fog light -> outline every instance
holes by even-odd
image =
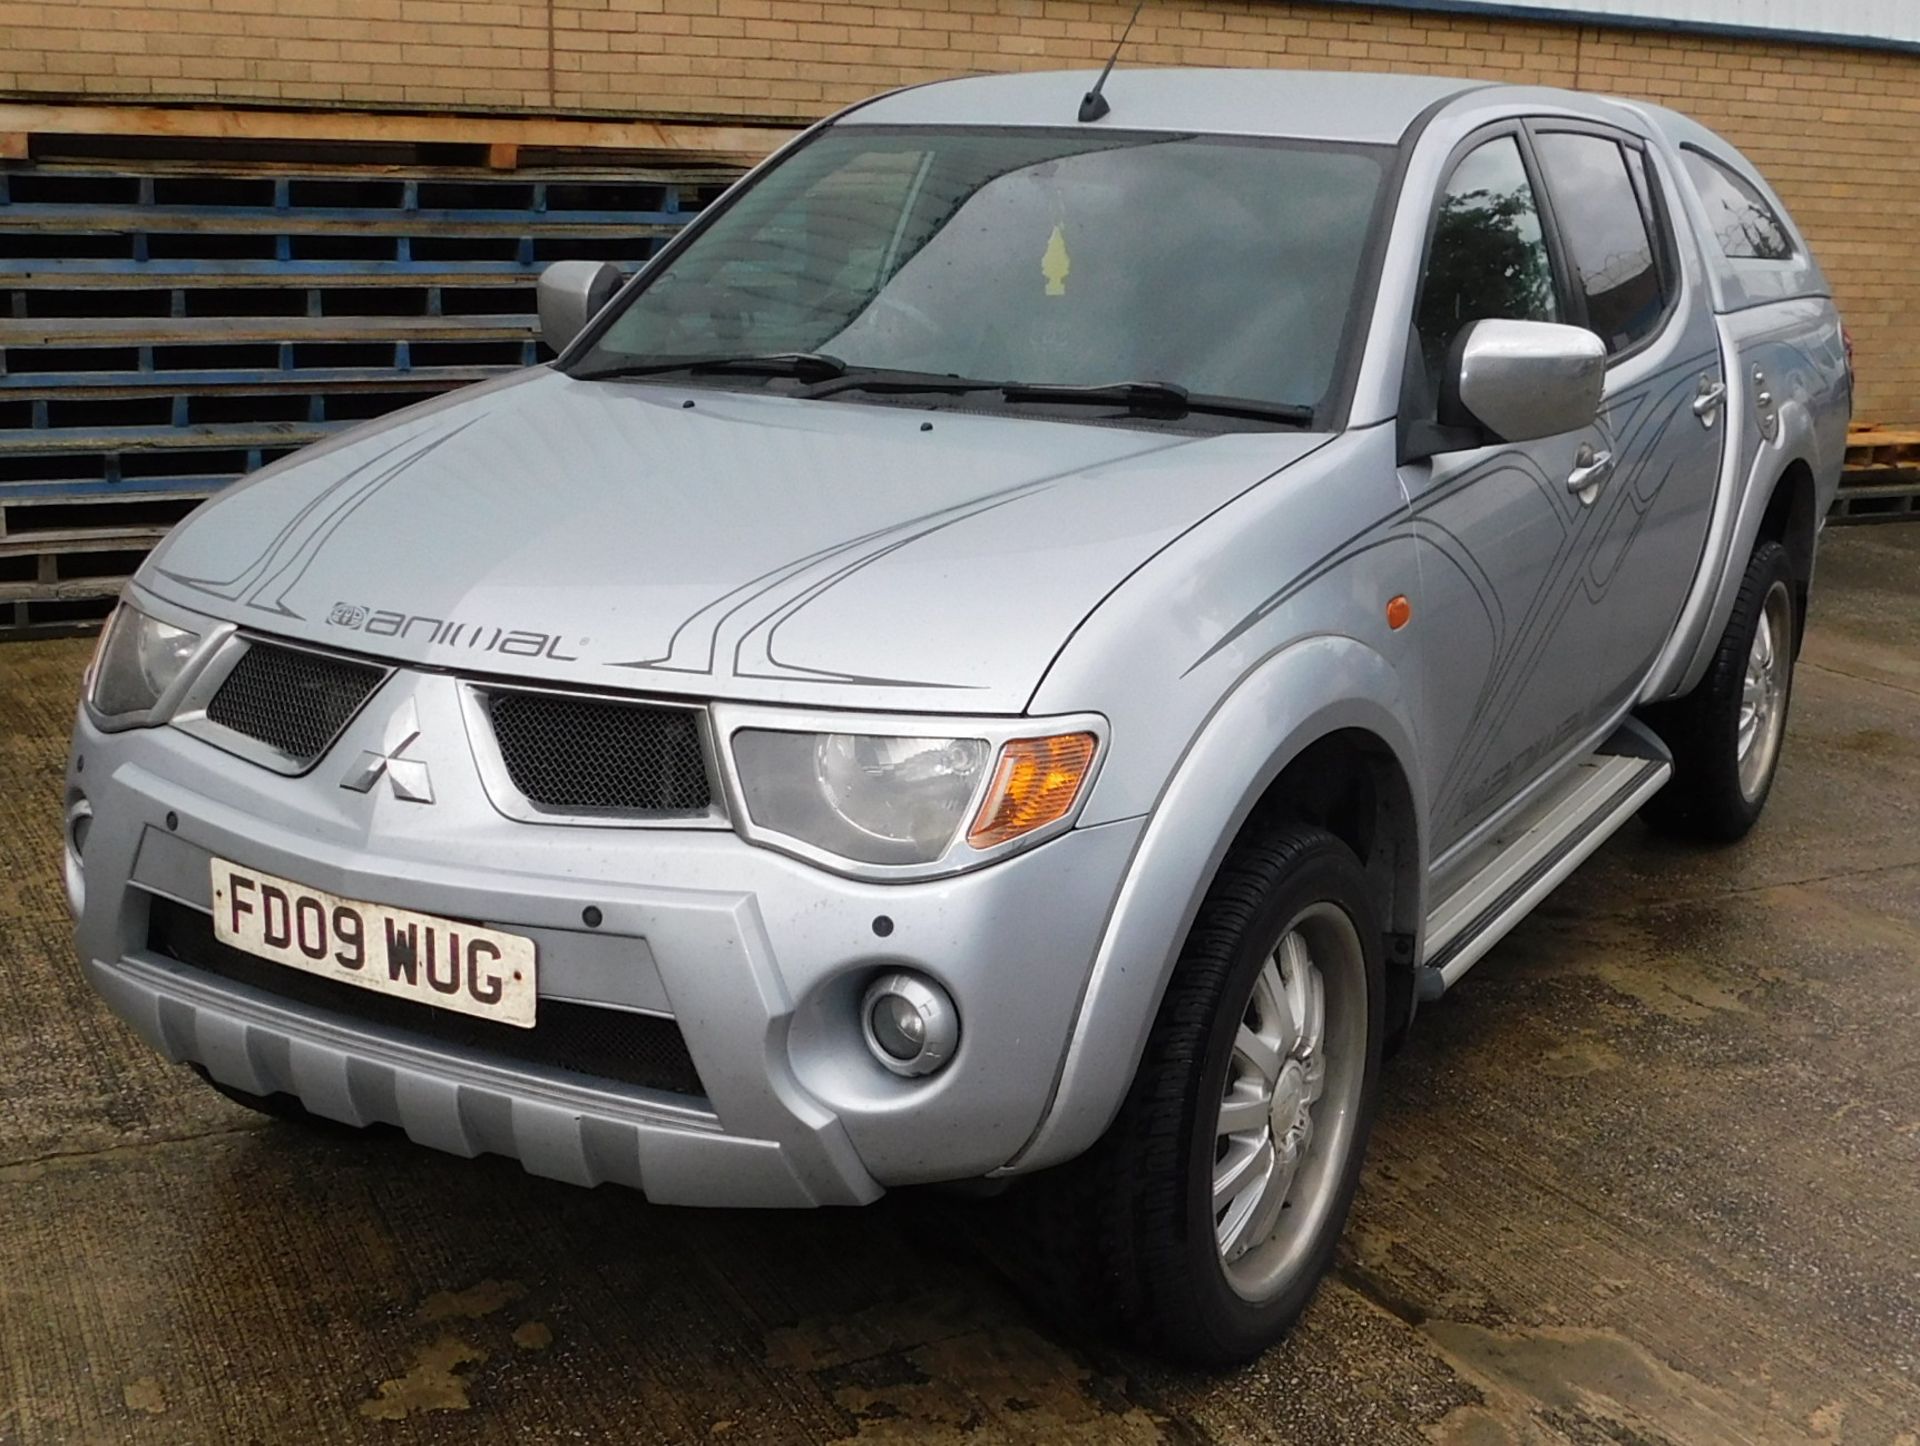
[[[861,1007],[864,1035],[876,1059],[891,1072],[908,1077],[929,1075],[942,1067],[953,1055],[959,1036],[958,1014],[947,992],[926,978],[901,970],[880,975],[866,990]]]

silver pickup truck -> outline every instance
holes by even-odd
[[[86,975],[151,1045],[255,1109],[397,1125],[419,1143],[686,1205],[862,1204],[895,1186],[1014,1178],[1058,1279],[1150,1343],[1202,1362],[1246,1358],[1291,1324],[1329,1264],[1355,1189],[1383,1056],[1412,1020],[1628,818],[1722,842],[1754,825],[1777,766],[1820,526],[1840,471],[1852,375],[1829,287],[1779,200],[1733,146],[1670,110],[1588,95],[1423,77],[1178,70],[1117,73],[972,78],[888,94],[820,123],[749,175],[628,281],[602,264],[559,263],[540,282],[540,318],[558,359],[359,427],[259,472],[181,524],[131,584],[90,665],[66,780],[66,876]]]

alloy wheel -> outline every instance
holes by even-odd
[[[1766,594],[1748,654],[1738,714],[1736,742],[1739,784],[1743,796],[1750,802],[1761,796],[1772,774],[1783,735],[1791,667],[1792,603],[1786,584],[1776,581]]]
[[[1308,907],[1290,924],[1256,974],[1237,1025],[1213,1127],[1215,1138],[1210,1193],[1216,1248],[1230,1284],[1239,1295],[1256,1302],[1280,1290],[1295,1273],[1339,1191],[1342,1163],[1352,1144],[1363,1084],[1367,1035],[1366,969],[1361,943],[1347,914],[1329,902]]]

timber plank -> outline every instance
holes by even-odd
[[[55,346],[59,347],[202,345],[236,342],[284,341],[289,342],[340,341],[363,342],[524,339],[534,334],[538,323],[531,316],[512,314],[457,316],[207,317],[158,317],[0,318],[0,347]]]
[[[15,102],[0,104],[0,133],[262,141],[488,145],[511,144],[525,148],[646,151],[760,159],[797,132],[790,126],[643,120],[580,120],[551,117],[501,117],[419,112],[291,111],[191,107],[73,105]]]

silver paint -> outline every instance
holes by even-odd
[[[1533,321],[1482,320],[1469,328],[1461,350],[1457,377],[1450,383],[1460,405],[1499,439],[1517,444],[1587,428],[1596,416],[1605,383],[1606,354],[1597,335],[1580,327]],[[1570,490],[1581,492],[1586,487],[1570,485]]]
[[[394,710],[388,720],[378,748],[362,750],[341,779],[340,786],[354,792],[367,793],[384,778],[395,798],[405,801],[431,804],[434,800],[430,773],[424,760],[407,756],[407,751],[420,737],[421,729],[413,704],[407,701]]]
[[[554,353],[561,353],[619,290],[624,280],[618,268],[607,262],[572,260],[552,263],[541,274],[535,291],[541,338]]]
[[[286,1090],[335,1119],[391,1121],[436,1147],[511,1154],[542,1174],[629,1183],[664,1201],[717,1204],[859,1203],[894,1185],[1032,1169],[1070,1158],[1098,1138],[1126,1091],[1182,941],[1233,835],[1291,760],[1335,732],[1369,743],[1382,804],[1372,869],[1387,926],[1420,958],[1430,913],[1474,876],[1494,840],[1563,797],[1576,770],[1639,702],[1685,691],[1704,673],[1776,484],[1805,472],[1822,512],[1837,482],[1848,412],[1837,314],[1802,236],[1790,263],[1730,262],[1716,251],[1676,147],[1694,143],[1750,172],[1730,145],[1672,111],[1595,96],[1439,79],[1121,68],[1100,126],[1403,143],[1403,190],[1385,226],[1345,432],[1195,431],[790,397],[666,381],[588,382],[538,367],[361,426],[261,471],[182,523],[143,568],[128,595],[161,618],[206,633],[209,661],[241,630],[374,658],[393,671],[312,771],[284,771],[182,711],[171,726],[105,731],[81,709],[66,788],[94,812],[83,866],[69,880],[87,977],[158,1048],[244,1090]],[[744,829],[735,806],[677,828],[656,820],[552,818],[516,805],[472,720],[473,689],[502,684],[641,696],[712,709],[717,774],[730,718],[1018,737],[1063,718],[1097,720],[1100,764],[1068,820],[1034,846],[921,877],[857,878]],[[1394,422],[1432,201],[1455,149],[1488,126],[1554,116],[1609,126],[1643,143],[1678,229],[1679,301],[1659,335],[1607,368],[1597,413],[1557,434],[1403,463]],[[529,933],[539,941],[542,994],[675,1017],[709,1094],[694,1102],[336,1024],[160,959],[145,948],[145,901],[157,893],[206,908],[207,860],[217,854],[336,893]],[[976,78],[905,90],[848,111],[829,124],[1070,125],[1089,72]],[[875,977],[898,969],[937,981],[965,1023],[951,1061],[935,1075],[906,1080],[877,1063],[863,1038],[859,1002]],[[431,769],[433,805],[338,786],[348,760],[399,756]],[[411,707],[419,736],[398,748],[386,729]],[[1763,430],[1754,369],[1765,371],[1771,437]],[[1391,627],[1385,605],[1404,595],[1412,622]],[[562,272],[547,290],[592,295]]]

